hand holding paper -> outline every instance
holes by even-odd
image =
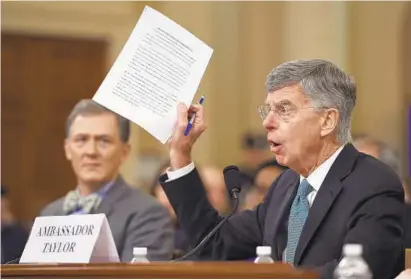
[[[206,126],[204,120],[204,111],[203,106],[199,104],[195,104],[191,105],[190,109],[188,110],[184,103],[180,103],[178,107],[178,117],[174,132],[168,142],[170,153],[170,165],[173,170],[181,168],[187,165],[191,162],[191,152],[194,144],[201,134],[206,130]],[[185,136],[185,132],[188,124],[188,116],[195,113],[196,115],[192,127],[189,134]]]
[[[196,114],[197,113],[193,113],[190,118],[187,125],[186,129],[184,133],[185,136],[187,136],[191,129],[195,120]],[[204,101],[204,96],[201,96],[200,101],[199,99],[199,104],[202,105]]]
[[[178,103],[182,102],[188,106],[192,101],[212,54],[213,50],[192,34],[179,25],[155,10],[146,6],[138,22],[120,54],[95,95],[93,100],[139,125],[164,144],[172,134],[177,117],[176,113]]]

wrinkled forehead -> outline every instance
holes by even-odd
[[[311,101],[307,95],[303,92],[302,88],[298,85],[295,85],[291,86],[287,86],[277,90],[268,93],[266,97],[265,102],[267,104],[275,104],[286,103],[284,104],[290,103],[294,105],[300,106],[309,103],[311,103]]]

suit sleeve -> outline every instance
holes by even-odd
[[[191,246],[195,247],[222,219],[208,201],[202,182],[196,169],[186,175],[168,182],[166,176],[160,177],[160,181],[167,196],[177,215],[178,220],[183,230],[187,233]],[[200,259],[227,260],[245,259],[255,256],[255,247],[262,243],[263,227],[267,201],[266,201],[253,210],[239,212],[231,217],[220,229],[197,255]],[[269,193],[266,197],[270,197]]]
[[[400,182],[396,180],[389,182],[381,182],[387,187],[379,188],[379,191],[367,196],[359,205],[358,209],[353,215],[348,226],[348,232],[343,244],[363,244],[363,257],[371,269],[374,278],[394,278],[396,275],[395,271],[399,272],[404,265],[403,227],[404,211],[404,196]],[[319,269],[322,278],[333,278],[333,273],[341,258],[328,263]]]
[[[132,251],[134,247],[147,247],[148,260],[153,261],[166,261],[171,259],[174,246],[174,236],[171,219],[166,209],[164,209],[160,204],[151,204],[151,206],[146,208],[146,210],[132,216],[129,221],[125,235],[125,240],[120,257],[122,262],[130,262],[133,256]]]

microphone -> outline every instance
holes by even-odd
[[[241,191],[242,182],[241,175],[241,174],[238,167],[233,165],[231,165],[224,168],[223,172],[224,176],[224,180],[227,188],[232,199],[238,200],[239,196],[238,196]]]
[[[239,198],[238,194],[240,193],[241,189],[241,175],[239,170],[237,166],[232,165],[225,167],[223,171],[225,183],[231,198],[235,200],[235,205],[230,214],[221,220],[214,229],[207,234],[196,247],[189,252],[185,255],[181,257],[171,261],[171,262],[184,260],[191,256],[195,254],[204,247],[204,246],[210,239],[221,227],[237,210],[239,205]]]

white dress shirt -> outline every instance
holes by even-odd
[[[342,150],[344,146],[341,146],[337,151],[333,153],[330,157],[319,166],[306,178],[301,175],[300,176],[300,184],[302,180],[306,179],[313,189],[313,191],[309,193],[307,197],[310,207],[311,207],[318,192],[323,182],[331,167]]]
[[[195,166],[193,162],[192,162],[186,166],[176,170],[172,171],[171,172],[168,168],[166,172],[167,173],[168,179],[167,181],[171,181],[179,178],[184,176],[188,174],[192,171],[194,170]]]
[[[307,198],[311,207],[316,196],[323,182],[331,167],[342,150],[344,146],[341,146],[337,151],[333,153],[330,157],[319,166],[306,178],[300,175],[300,182],[305,178],[313,188],[314,190],[309,194]],[[167,170],[168,181],[174,180],[184,176],[194,170],[195,166],[193,162],[184,167],[173,171]]]

